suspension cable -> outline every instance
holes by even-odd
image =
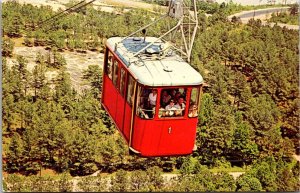
[[[54,19],[57,19],[61,17],[65,16],[82,8],[83,7],[84,7],[92,3],[97,0],[92,0],[86,3],[83,2],[85,2],[85,0],[84,0],[80,2],[61,12],[60,12],[57,14],[43,21],[38,24],[38,27],[42,27],[41,26],[46,24],[50,22]],[[83,4],[81,3],[85,3]]]

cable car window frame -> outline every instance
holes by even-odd
[[[110,78],[108,79],[112,80],[113,66],[113,62],[114,58],[113,60],[114,56],[113,54],[107,47],[106,54],[105,69],[105,74]]]
[[[161,89],[161,92],[159,101],[160,101],[158,113],[158,118],[161,119],[181,119],[185,117],[186,115],[187,103],[189,99],[188,96],[189,88],[187,87],[182,86],[179,86],[175,87],[165,88]],[[182,96],[184,99],[185,108],[183,109],[176,109],[170,110],[172,109],[167,110],[166,107],[168,104],[164,107],[161,106],[165,106],[161,103],[162,99],[162,93],[166,90],[172,90],[178,92],[180,92]],[[171,99],[169,101],[173,100],[175,104],[174,105],[174,109],[177,104],[177,101],[175,101],[175,98],[176,92],[174,96],[173,97],[171,91],[170,91],[167,93],[171,95]],[[176,115],[177,113],[178,115]],[[181,115],[179,115],[180,113]],[[181,110],[181,113],[180,112]]]
[[[147,87],[143,85],[139,84],[138,83],[137,91],[137,95],[136,116],[137,116],[142,119],[151,120],[152,120],[155,118],[155,114],[158,101],[158,92],[157,94],[156,103],[155,107],[150,108],[148,102],[149,104],[148,98],[149,100],[149,94],[150,94],[152,89],[154,89],[158,90],[157,88],[153,87]]]
[[[113,64],[113,73],[112,80],[115,87],[119,90],[118,80],[119,78],[119,63],[117,59],[115,58],[114,57]]]
[[[189,107],[188,117],[191,118],[197,118],[198,116],[199,104],[200,88],[198,87],[193,87],[191,88],[190,97],[189,105],[188,109]],[[193,94],[194,92],[192,91],[196,90],[195,92],[197,93]]]
[[[120,75],[119,88],[121,96],[124,97],[125,93],[126,76],[126,70],[122,67],[120,67]]]
[[[127,77],[128,82],[127,83],[126,98],[127,103],[131,106],[133,105],[134,99],[134,91],[135,79],[128,73],[127,73],[128,75],[128,79]]]

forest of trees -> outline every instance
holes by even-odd
[[[299,163],[291,157],[299,151],[299,65],[299,31],[276,26],[272,27],[265,25],[259,20],[251,20],[245,25],[237,21],[228,21],[227,16],[231,7],[223,4],[211,11],[210,4],[200,3],[199,8],[199,29],[192,55],[192,66],[202,74],[207,85],[202,96],[197,133],[197,143],[198,149],[193,155],[182,157],[142,158],[129,155],[127,146],[107,115],[101,108],[99,97],[101,92],[101,65],[91,65],[84,73],[83,78],[90,82],[91,88],[79,94],[71,85],[70,76],[63,67],[67,64],[61,54],[65,50],[83,52],[88,49],[101,52],[106,38],[113,36],[124,36],[144,25],[150,23],[152,17],[159,17],[150,12],[135,9],[120,15],[98,11],[89,6],[82,11],[63,17],[48,25],[37,26],[38,24],[56,13],[48,6],[37,7],[29,4],[22,5],[15,2],[2,3],[3,34],[2,49],[2,105],[3,169],[6,174],[4,188],[10,191],[71,191],[73,187],[70,176],[83,176],[77,184],[82,191],[296,191],[299,187]],[[32,72],[27,69],[28,62],[24,56],[13,54],[15,38],[23,38],[24,46],[43,46],[51,51],[53,60],[49,60],[50,56],[36,53],[36,64]],[[214,167],[229,168],[234,165],[246,168],[245,173],[235,180],[232,176],[225,172],[212,173],[209,169]],[[160,174],[167,171],[179,172],[178,178],[165,182]],[[52,67],[59,72],[55,80],[50,82],[44,74]],[[158,23],[156,30],[150,31],[148,35],[156,36],[166,30],[164,23]],[[47,168],[55,171],[60,174],[56,176],[39,176],[40,171]],[[113,175],[86,176],[99,170]],[[12,66],[8,65],[7,58],[16,58],[16,64]],[[207,18],[203,13],[208,12],[213,15]]]
[[[268,20],[271,22],[280,23],[283,23],[293,25],[298,25],[299,23],[299,14],[298,16],[299,8],[299,4],[293,4],[289,9],[289,11],[287,12],[277,13],[273,13],[271,17],[272,18]]]

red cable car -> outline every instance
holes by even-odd
[[[130,37],[126,38],[118,37],[114,37],[107,40],[104,62],[103,87],[101,102],[103,106],[128,144],[130,150],[144,157],[167,156],[175,156],[191,154],[195,148],[196,131],[198,119],[198,111],[200,104],[200,95],[202,88],[203,80],[202,76],[177,54],[168,48],[167,44],[159,39],[154,37]]]

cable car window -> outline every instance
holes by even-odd
[[[198,117],[198,106],[199,92],[199,88],[192,88],[191,95],[190,99],[189,112],[188,116],[191,117]]]
[[[113,63],[113,82],[116,88],[118,88],[118,83],[117,85],[118,81],[118,64],[117,60],[114,60]]]
[[[128,86],[127,90],[127,94],[126,98],[129,105],[132,106],[133,102],[134,92],[133,94],[134,90],[134,80],[132,76],[130,74],[128,77],[128,84],[127,84]]]
[[[137,116],[144,119],[151,119],[154,117],[155,113],[156,104],[157,94],[157,89],[147,88],[142,87],[144,86],[139,86],[138,89],[137,93],[138,93],[137,112]]]
[[[125,88],[125,84],[126,82],[125,83],[126,79],[126,73],[124,69],[122,68],[121,67],[120,80],[120,92],[123,97],[124,95]]]
[[[160,118],[165,117],[180,117],[184,116],[185,112],[186,102],[186,95],[187,89],[185,88],[174,88],[172,89],[162,89],[161,92],[160,107],[159,112],[159,116]]]
[[[105,71],[109,78],[112,79],[112,66],[113,54],[109,51],[107,51],[108,53],[106,67],[105,66],[106,71]]]

